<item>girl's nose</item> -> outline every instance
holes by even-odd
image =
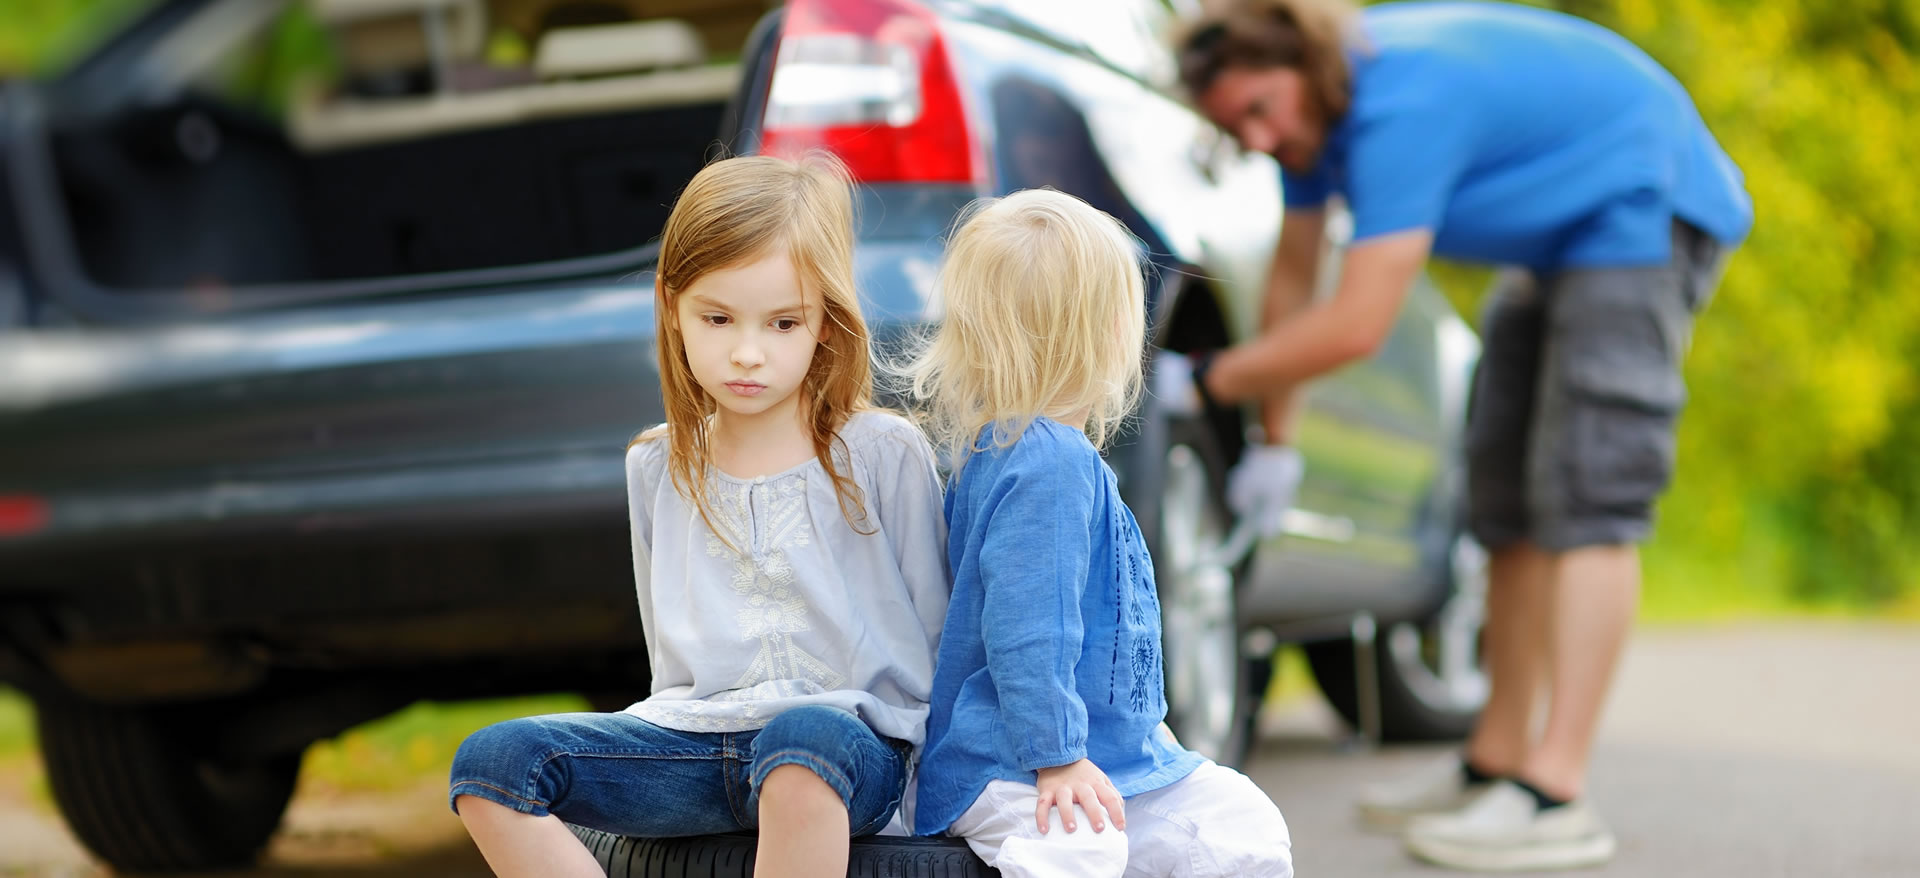
[[[744,341],[733,348],[732,361],[735,365],[744,368],[748,368],[760,365],[764,362],[764,356],[757,344],[750,341]]]

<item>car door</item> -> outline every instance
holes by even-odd
[[[1384,346],[1373,356],[1312,380],[1297,419],[1295,441],[1307,463],[1296,507],[1288,514],[1284,535],[1260,544],[1252,571],[1245,618],[1281,625],[1331,626],[1361,609],[1390,618],[1420,612],[1431,595],[1429,557],[1449,523],[1444,516],[1455,425],[1447,411],[1449,373],[1441,367],[1441,322],[1452,311],[1423,277],[1411,292]],[[1335,271],[1327,271],[1326,286],[1336,282]]]

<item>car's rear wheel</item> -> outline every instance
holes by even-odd
[[[1487,563],[1485,550],[1464,534],[1454,540],[1449,554],[1448,573],[1452,587],[1447,601],[1427,619],[1387,626],[1374,641],[1374,665],[1378,669],[1381,736],[1386,741],[1458,740],[1471,732],[1487,696],[1488,682],[1480,662],[1479,643],[1484,609]],[[1356,684],[1356,652],[1352,639],[1308,643],[1305,655],[1323,693],[1342,717],[1357,728],[1361,722]]]
[[[572,829],[612,878],[748,878],[753,875],[757,836],[745,833],[661,839],[625,837],[573,825]],[[851,840],[847,878],[983,878],[1000,874],[980,861],[960,838],[914,838],[871,836]]]
[[[1161,603],[1168,724],[1182,745],[1224,765],[1237,766],[1245,756],[1259,693],[1248,691],[1248,680],[1255,675],[1241,655],[1237,620],[1234,564],[1218,555],[1232,520],[1221,502],[1223,467],[1210,436],[1199,423],[1178,420],[1171,424],[1160,473],[1156,538],[1152,548]]]
[[[205,738],[188,723],[157,709],[108,707],[51,697],[36,702],[40,746],[53,796],[72,831],[86,847],[117,870],[129,873],[229,868],[251,864],[277,826],[295,786],[300,762],[299,752],[255,760],[226,760],[195,745]]]

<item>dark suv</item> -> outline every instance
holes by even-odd
[[[633,603],[622,490],[624,440],[661,416],[653,348],[652,243],[680,186],[713,154],[824,147],[844,157],[862,184],[858,273],[867,314],[883,344],[940,314],[929,285],[954,214],[973,197],[1044,185],[1074,193],[1127,223],[1149,248],[1155,345],[1174,351],[1220,347],[1248,334],[1281,211],[1274,165],[1241,153],[1172,95],[1162,34],[1177,10],[1160,0],[793,0],[354,0],[152,0],[69,70],[0,92],[0,678],[33,697],[52,790],[77,835],[106,861],[125,869],[204,867],[247,861],[276,826],[307,744],[412,702],[569,689],[620,706],[648,692],[648,656]],[[1300,433],[1309,473],[1287,533],[1241,561],[1224,556],[1223,475],[1242,447],[1240,412],[1190,418],[1148,405],[1113,460],[1161,567],[1172,725],[1186,743],[1228,763],[1240,758],[1276,643],[1301,641],[1335,706],[1397,738],[1459,735],[1477,708],[1478,554],[1460,535],[1456,433],[1476,341],[1443,300],[1423,284],[1380,356],[1317,385]]]

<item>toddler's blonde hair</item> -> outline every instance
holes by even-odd
[[[1146,317],[1140,248],[1136,239],[1114,218],[1069,195],[1047,188],[978,201],[968,209],[950,243],[936,284],[944,312],[939,326],[901,371],[918,406],[923,427],[947,451],[956,472],[971,452],[1011,445],[1037,416],[1069,421],[1085,413],[1084,431],[1095,446],[1104,448],[1135,407],[1140,394]],[[980,435],[990,424],[993,430],[984,447]]]

